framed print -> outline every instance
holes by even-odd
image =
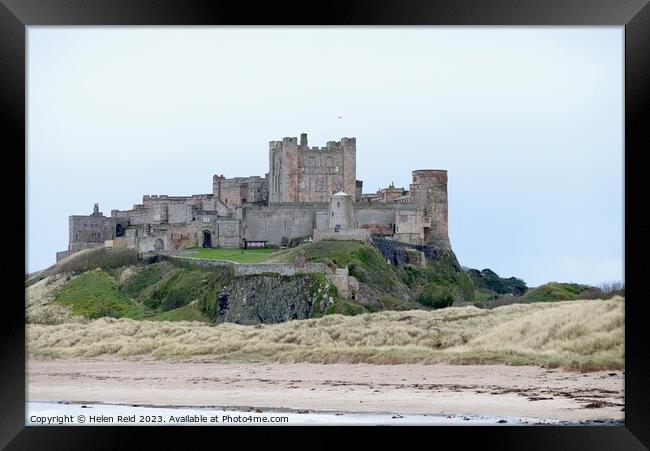
[[[128,447],[133,436],[152,432],[167,440],[170,430],[211,435],[247,426],[264,435],[328,432],[316,426],[384,426],[371,431],[434,434],[458,441],[474,440],[495,449],[643,449],[649,445],[647,328],[643,325],[642,259],[649,250],[640,157],[646,145],[649,10],[646,1],[490,2],[360,2],[297,10],[273,3],[259,8],[214,2],[92,2],[3,0],[0,6],[3,128],[12,169],[5,172],[6,211],[5,242],[12,245],[25,238],[23,250],[6,249],[6,286],[25,291],[25,305],[9,301],[3,332],[4,408],[1,441],[9,449]],[[24,275],[15,260],[24,251]]]

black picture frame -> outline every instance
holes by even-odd
[[[454,447],[466,445],[470,441],[480,444],[481,449],[554,449],[591,450],[642,449],[650,447],[650,376],[647,317],[642,306],[649,302],[643,294],[644,258],[650,255],[650,216],[644,208],[644,166],[639,162],[649,143],[647,136],[650,69],[650,7],[645,0],[536,0],[374,1],[287,4],[276,2],[263,3],[165,0],[0,0],[0,107],[4,162],[11,156],[11,170],[5,170],[2,179],[6,216],[0,224],[6,253],[5,289],[0,359],[4,383],[0,387],[1,398],[0,445],[12,449],[120,449],[134,447],[133,435],[154,434],[170,448],[176,439],[187,446],[186,438],[181,439],[178,429],[167,427],[146,428],[106,427],[25,427],[25,310],[19,300],[24,294],[24,243],[21,250],[19,236],[26,238],[25,208],[27,196],[20,198],[20,173],[27,177],[26,158],[25,74],[26,27],[32,25],[391,25],[554,25],[559,26],[612,25],[625,27],[625,278],[627,294],[625,308],[625,426],[556,427],[550,426],[475,427],[401,428],[369,428],[375,438],[398,432],[399,441],[407,446],[421,441],[432,446],[452,440]],[[236,431],[243,444],[258,436],[270,444],[278,434],[288,435],[279,444],[289,444],[293,428],[255,428]],[[304,428],[309,444],[339,444],[342,436],[318,428]],[[208,443],[221,442],[226,429],[183,428],[182,433],[209,439]],[[414,429],[423,434],[416,440],[411,434]]]

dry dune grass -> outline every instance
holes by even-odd
[[[28,352],[34,357],[92,357],[107,354],[123,357],[186,358],[199,356],[220,361],[302,361],[318,363],[359,362],[383,364],[436,362],[530,364],[566,367],[585,370],[624,367],[624,299],[618,297],[607,301],[598,300],[509,305],[490,310],[467,307],[450,308],[433,311],[414,310],[403,312],[390,311],[354,316],[330,315],[322,318],[296,321],[272,325],[243,326],[227,323],[214,326],[193,322],[154,322],[104,318],[87,323],[70,323],[55,325],[29,324],[28,329]]]
[[[72,315],[72,308],[67,306],[59,305],[53,302],[57,290],[76,276],[61,274],[49,276],[29,286],[26,290],[25,303],[26,301],[26,319],[28,323],[51,324],[59,324],[69,322],[85,322],[84,318]]]

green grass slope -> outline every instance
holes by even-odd
[[[145,313],[144,308],[137,304],[118,288],[113,278],[103,270],[96,270],[87,272],[65,284],[55,297],[54,302],[63,305],[71,307],[74,315],[93,319],[101,317],[128,318],[138,319],[143,317]]]
[[[56,274],[77,274],[74,278],[58,287],[52,303],[56,305],[67,306],[72,309],[72,315],[92,319],[103,317],[162,320],[175,321],[192,320],[205,321],[209,320],[195,307],[189,307],[189,304],[205,296],[216,297],[220,286],[226,276],[217,268],[206,269],[191,265],[174,264],[164,260],[152,263],[147,263],[120,249],[92,249],[71,257],[62,264],[51,267],[47,272],[52,277],[60,277]],[[26,289],[35,284],[34,280],[27,280]],[[48,276],[38,275],[37,282]],[[119,266],[120,262],[127,265]]]
[[[546,302],[553,301],[576,300],[580,298],[581,293],[591,288],[587,285],[572,283],[565,283],[551,282],[529,290],[521,298],[521,302]]]

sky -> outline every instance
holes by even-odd
[[[357,179],[364,181],[364,192],[374,192],[390,183],[408,189],[413,169],[444,169],[448,170],[449,234],[452,246],[462,266],[492,269],[503,277],[517,276],[533,287],[551,281],[597,284],[624,279],[623,227],[624,97],[624,27],[29,27],[27,31],[27,273],[43,269],[55,262],[55,252],[68,249],[68,215],[90,214],[96,201],[106,216],[113,209],[129,209],[147,194],[187,195],[212,192],[212,175],[238,176],[263,175],[268,171],[268,142],[307,133],[312,147],[345,137],[357,138]]]

